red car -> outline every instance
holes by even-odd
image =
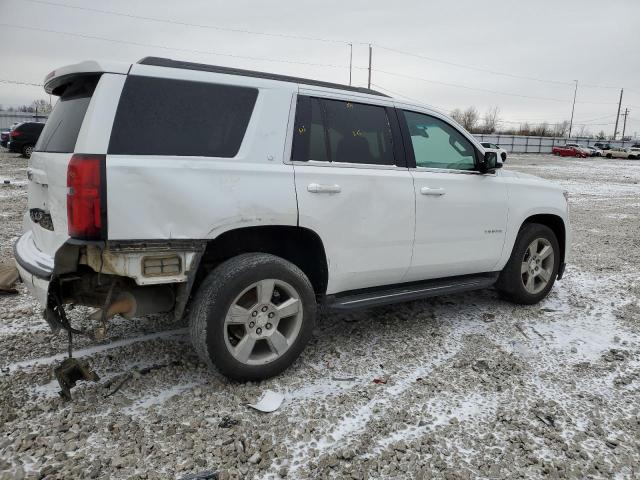
[[[566,156],[585,158],[588,156],[586,152],[576,147],[572,146],[564,145],[566,146],[554,146],[552,149],[552,154],[561,156],[565,157]]]

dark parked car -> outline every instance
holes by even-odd
[[[12,152],[21,153],[24,157],[29,158],[44,126],[44,123],[30,122],[25,122],[15,127],[10,133],[9,142],[7,148]]]
[[[600,149],[603,150],[609,150],[613,147],[608,143],[596,142],[594,145],[595,147]]]

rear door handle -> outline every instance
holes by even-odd
[[[307,188],[308,192],[313,193],[330,193],[328,194],[337,193],[341,193],[341,188],[338,184],[330,185],[320,184],[314,183],[310,183]]]
[[[446,193],[445,189],[441,188],[422,187],[420,191],[421,195],[437,196],[441,196],[445,194]]]

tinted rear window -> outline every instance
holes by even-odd
[[[258,89],[225,85],[138,76],[129,76],[125,84],[116,115],[109,146],[109,154],[233,157],[237,154],[245,134],[258,94]]]
[[[313,160],[378,165],[394,165],[393,143],[391,127],[384,107],[343,101],[312,98],[300,96],[298,99],[292,158],[297,161]]]
[[[90,77],[80,77],[66,87],[55,106],[48,119],[35,147],[36,151],[64,153],[73,153],[81,126],[90,101],[98,81],[99,77],[92,76]]]

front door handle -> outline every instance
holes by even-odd
[[[341,188],[338,184],[329,185],[312,183],[307,186],[308,192],[313,193],[330,193],[328,194],[337,193],[341,193]]]
[[[420,191],[421,195],[437,196],[441,196],[445,194],[446,193],[445,189],[441,188],[422,187]]]

